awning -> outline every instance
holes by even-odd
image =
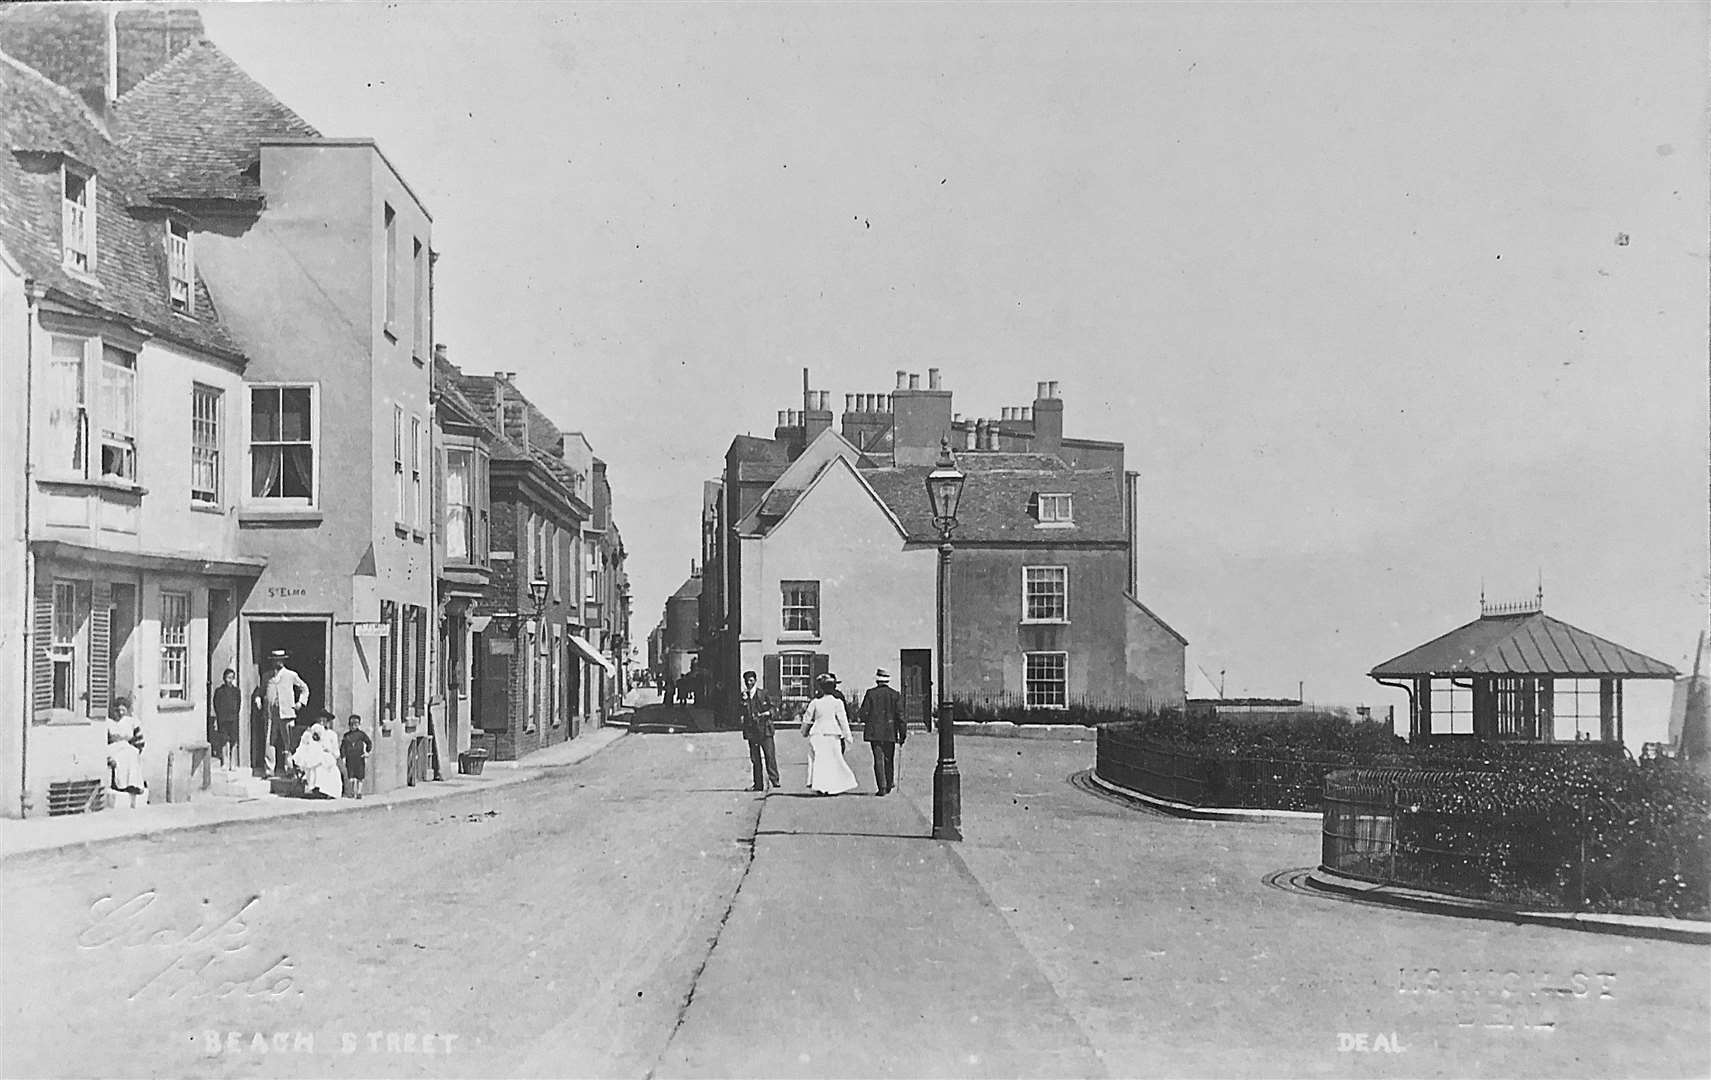
[[[588,661],[599,665],[605,669],[608,674],[616,674],[616,667],[614,663],[595,649],[587,640],[572,633],[568,638],[574,648]]]

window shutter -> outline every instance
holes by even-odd
[[[35,581],[31,668],[33,714],[38,721],[45,720],[52,706],[53,689],[52,666],[48,656],[53,628],[53,578],[39,570]]]
[[[109,585],[105,582],[78,582],[76,595],[80,612],[88,611],[89,639],[87,663],[88,685],[87,716],[98,719],[105,719],[110,715],[113,692],[111,684],[110,631],[111,605]]]
[[[779,655],[775,653],[763,655],[763,677],[762,686],[765,692],[776,700],[782,697],[782,686],[781,663]]]
[[[816,681],[820,675],[829,673],[829,654],[816,653],[811,656],[811,669],[813,677]],[[812,695],[812,686],[809,693]]]

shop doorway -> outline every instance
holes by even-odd
[[[248,755],[253,769],[265,770],[266,718],[260,706],[260,690],[268,674],[268,657],[274,650],[284,650],[288,657],[287,664],[309,687],[309,697],[306,712],[311,714],[329,705],[327,674],[327,621],[323,619],[270,621],[253,620],[248,623],[251,648],[250,717]]]

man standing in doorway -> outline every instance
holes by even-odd
[[[879,669],[875,674],[876,685],[864,695],[859,711],[863,727],[863,736],[870,746],[873,755],[877,794],[883,797],[895,787],[895,754],[898,746],[907,739],[906,724],[902,716],[901,697],[889,684],[890,678],[887,670]]]
[[[299,711],[307,705],[310,697],[309,686],[287,665],[288,655],[284,650],[273,650],[268,657],[270,672],[261,690],[262,706],[267,728],[268,749],[267,770],[269,775],[274,775],[276,767],[282,769],[293,748],[287,742],[288,734]]]
[[[774,731],[775,704],[769,695],[756,685],[756,673],[750,669],[743,674],[743,690],[739,706],[743,735],[748,744],[753,770],[753,782],[752,791],[761,792],[767,788],[780,786],[776,755]]]

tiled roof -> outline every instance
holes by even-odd
[[[959,506],[954,541],[1052,545],[1083,542],[1122,542],[1126,540],[1121,489],[1113,470],[1073,470],[1059,463],[1053,468],[998,468],[991,459],[1022,458],[1056,461],[1044,455],[969,454],[958,456],[957,463],[967,477]],[[924,482],[931,469],[925,465],[865,470],[861,473],[902,524],[911,541],[937,541],[938,534],[932,523]],[[1073,525],[1068,527],[1041,527],[1031,511],[1031,497],[1039,493],[1066,494],[1072,498]]]
[[[697,575],[689,578],[673,593],[671,599],[699,597],[702,591],[702,578]]]
[[[458,383],[463,372],[448,360],[436,355],[431,370],[431,377],[434,389],[441,398],[463,421],[480,429],[484,438],[491,442],[501,441],[502,436],[493,424],[489,416],[469,399]]]
[[[1375,667],[1369,674],[1377,679],[1472,674],[1590,678],[1610,677],[1667,678],[1679,674],[1672,666],[1601,638],[1545,614],[1538,612],[1528,614],[1484,616]]]
[[[320,133],[261,86],[212,43],[203,40],[187,48],[124,95],[115,105],[116,127],[121,143],[135,155],[150,197],[165,199],[253,200],[260,195],[251,169],[259,159],[259,144],[263,139],[287,137],[318,137]]]
[[[787,464],[789,460],[788,447],[777,440],[747,435],[736,435],[727,452],[727,460],[739,462],[775,462]]]
[[[77,306],[118,315],[165,339],[239,360],[242,352],[225,330],[200,275],[195,283],[193,317],[174,313],[170,306],[165,247],[166,225],[158,213],[134,213],[136,167],[130,156],[106,137],[80,99],[9,56],[0,53],[0,244],[23,263],[26,274]],[[96,247],[93,274],[76,276],[63,267],[61,191],[59,165],[63,157],[95,171]]]

